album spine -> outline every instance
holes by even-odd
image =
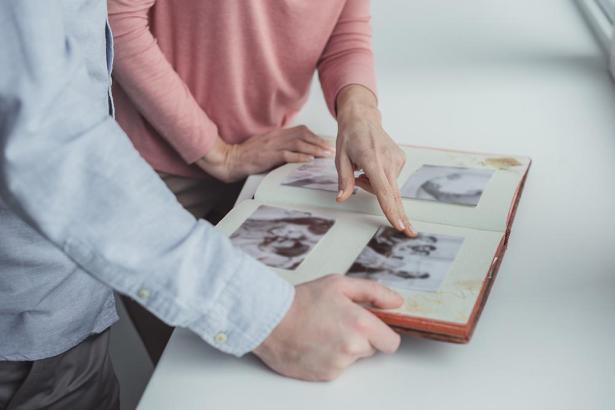
[[[521,195],[525,186],[530,167],[531,167],[531,159],[528,164],[524,174],[518,186],[514,196],[507,216],[505,233],[507,241],[510,235],[512,229],[512,225],[517,211],[520,200]]]

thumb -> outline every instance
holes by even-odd
[[[338,173],[338,181],[339,191],[335,201],[341,202],[345,201],[351,196],[355,186],[354,169],[350,160],[346,154],[342,151],[338,151],[338,155],[336,159],[336,166]]]
[[[346,282],[344,288],[345,295],[355,302],[360,303],[367,303],[376,308],[388,309],[400,307],[404,303],[404,298],[398,293],[376,282],[364,279],[346,277]]]

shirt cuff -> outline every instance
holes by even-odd
[[[285,316],[293,301],[295,291],[294,287],[263,264],[248,256],[244,255],[239,267],[202,320],[198,320],[187,326],[209,344],[222,351],[237,356],[241,356],[252,351],[264,341]]]
[[[354,84],[361,85],[367,88],[377,97],[376,81],[374,72],[371,64],[355,62],[354,63],[346,64],[340,67],[330,68],[325,74],[321,72],[320,77],[321,85],[326,103],[329,110],[333,117],[336,118],[336,98],[340,91],[346,86]]]
[[[261,344],[285,316],[294,299],[295,289],[291,284],[260,262],[232,246],[230,241],[203,221],[195,223],[191,237],[180,246],[169,249],[158,262],[153,265],[139,251],[131,260],[139,264],[147,274],[138,274],[131,265],[113,264],[80,241],[68,237],[63,247],[66,253],[74,256],[75,261],[88,269],[100,273],[96,276],[114,288],[136,300],[167,324],[186,328],[197,334],[210,345],[226,353],[241,356],[252,351]],[[170,215],[170,226],[180,226],[182,221]],[[201,238],[207,238],[208,242],[204,244]]]

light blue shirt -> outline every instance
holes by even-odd
[[[110,115],[110,70],[112,59],[111,37],[106,22],[106,0],[4,0],[0,1],[0,231],[0,360],[35,360],[63,353],[93,333],[103,331],[117,319],[111,288],[130,296],[170,325],[189,328],[218,349],[239,356],[257,347],[286,314],[294,295],[294,288],[265,266],[233,247],[228,239],[205,221],[196,221],[182,206],[138,153]]]

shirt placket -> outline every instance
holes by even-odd
[[[107,91],[108,95],[109,113],[113,118],[115,115],[115,110],[112,93],[112,77],[113,59],[114,55],[113,50],[113,37],[108,18],[105,23],[106,54],[106,58],[108,75],[108,89]]]

